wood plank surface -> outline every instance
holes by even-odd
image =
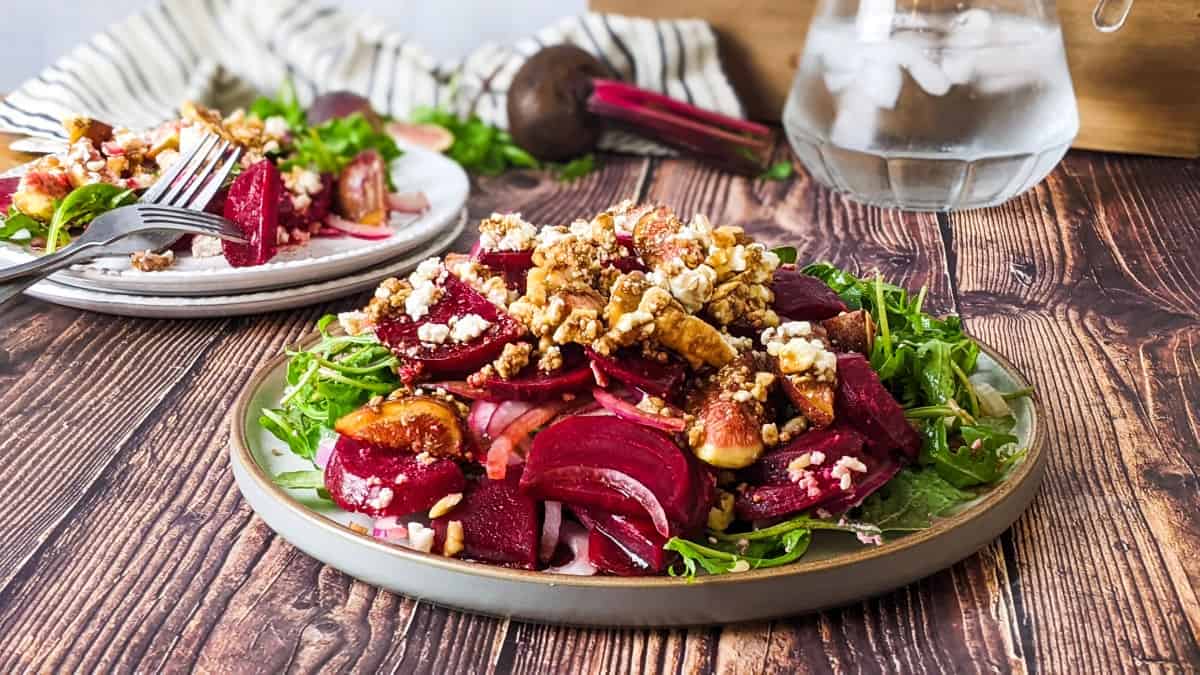
[[[1200,408],[1200,224],[1200,163],[1073,153],[1044,185],[1004,207],[944,217],[866,208],[826,191],[801,172],[788,182],[764,182],[717,173],[689,161],[607,157],[602,171],[569,185],[529,171],[475,181],[469,209],[474,220],[495,210],[520,211],[535,222],[567,222],[628,196],[668,203],[682,213],[705,212],[716,222],[740,224],[769,242],[795,244],[802,259],[826,258],[861,270],[878,269],[910,286],[929,285],[931,307],[964,314],[969,330],[1010,356],[1037,386],[1048,420],[1050,469],[1043,492],[1013,529],[969,559],[899,591],[844,608],[772,622],[683,630],[584,629],[542,626],[451,611],[376,590],[313,560],[276,537],[242,502],[229,471],[224,416],[254,368],[308,330],[321,314],[361,304],[362,296],[290,312],[212,321],[151,321],[102,316],[22,300],[0,325],[0,672],[313,672],[500,673],[1187,672],[1200,667]]]

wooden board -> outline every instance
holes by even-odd
[[[602,171],[568,186],[531,171],[477,181],[470,206],[474,218],[498,209],[520,210],[534,222],[564,222],[628,196],[664,201],[687,213],[704,210],[718,222],[738,223],[771,242],[796,244],[806,258],[822,257],[863,270],[877,268],[909,285],[929,284],[932,307],[963,313],[969,330],[999,347],[1032,378],[1048,416],[1050,467],[1043,492],[1014,529],[959,565],[893,593],[841,609],[780,621],[688,630],[589,630],[540,626],[458,613],[382,592],[321,565],[277,538],[242,502],[229,472],[223,416],[255,367],[308,330],[322,313],[355,307],[363,296],[290,313],[212,321],[150,321],[101,316],[22,300],[0,324],[0,672],[247,672],[549,673],[1184,672],[1200,666],[1200,297],[1199,249],[1200,163],[1073,153],[1044,185],[1004,207],[949,216],[915,215],[863,207],[828,192],[802,174],[779,184],[719,174],[689,161],[607,157]]]
[[[1062,0],[1058,7],[1081,116],[1081,130],[1074,145],[1079,148],[1186,157],[1200,156],[1200,36],[1200,10],[1193,0],[1138,0],[1125,27],[1115,33],[1101,33],[1092,27],[1093,0]],[[778,121],[802,51],[816,0],[743,0],[733,3],[722,0],[589,0],[592,10],[658,18],[697,17],[710,21],[717,29],[726,70],[753,118]]]

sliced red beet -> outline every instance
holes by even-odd
[[[626,256],[613,259],[610,264],[623,273],[635,271],[648,271],[649,268],[635,256]]]
[[[486,251],[481,249],[477,242],[471,253],[472,257],[481,264],[501,273],[509,287],[523,294],[526,287],[526,277],[529,269],[533,267],[532,250],[518,251]]]
[[[11,206],[13,196],[19,186],[20,176],[12,177],[0,178],[0,216],[6,216]]]
[[[542,430],[534,438],[521,485],[523,491],[536,498],[557,500],[573,506],[591,507],[615,513],[651,519],[664,534],[678,525],[689,523],[693,517],[695,495],[694,476],[688,457],[667,434],[620,418],[576,415],[568,417]]]
[[[634,387],[652,395],[664,398],[676,398],[681,391],[683,382],[686,376],[686,369],[682,363],[673,360],[663,364],[627,350],[623,350],[612,356],[604,356],[588,348],[587,355],[602,373],[627,385]]]
[[[522,494],[519,489],[521,467],[513,467],[503,480],[482,479],[468,483],[463,500],[447,514],[433,520],[436,535],[435,550],[442,551],[448,522],[456,520],[462,523],[464,539],[463,557],[470,559],[516,568],[535,569],[538,561],[541,527],[540,506],[535,500]]]
[[[331,174],[321,174],[321,190],[314,195],[310,195],[311,201],[305,210],[296,210],[293,203],[291,191],[285,190],[281,193],[280,206],[280,223],[288,230],[294,229],[307,230],[312,223],[323,222],[329,213],[332,202],[333,192],[333,178]]]
[[[787,445],[765,454],[749,467],[739,473],[739,478],[753,485],[789,485],[793,483],[788,474],[787,466],[798,457],[806,453],[820,452],[827,458],[834,460],[844,455],[851,454],[857,455],[861,454],[865,439],[862,434],[844,425],[838,425],[833,427],[809,431],[798,436]]]
[[[338,439],[325,471],[325,484],[333,499],[344,510],[362,513],[375,517],[392,516],[403,516],[428,509],[445,495],[463,491],[465,480],[461,470],[455,462],[439,458],[427,464],[417,459],[416,455],[391,451],[343,436]]]
[[[223,253],[230,265],[236,267],[260,265],[269,261],[277,253],[277,238],[279,206],[279,198],[283,189],[279,173],[272,161],[264,159],[245,170],[232,183],[224,205],[224,216],[237,224],[249,241],[245,244],[222,240]]]
[[[689,460],[692,466],[695,496],[691,518],[689,522],[683,525],[680,535],[686,537],[691,537],[697,535],[706,527],[710,510],[716,502],[718,496],[716,469],[692,456]]]
[[[858,478],[851,491],[841,492],[838,496],[823,504],[821,508],[833,514],[839,514],[857,506],[865,499],[888,483],[902,468],[903,464],[893,458],[882,458],[871,460],[865,460],[868,466],[868,473]]]
[[[905,418],[903,409],[881,382],[876,372],[862,354],[851,352],[837,355],[838,384],[836,393],[835,406],[837,418],[846,421],[865,436],[867,449],[881,457],[892,451],[900,451],[910,459],[915,459],[921,447],[921,438]]]
[[[775,271],[771,286],[775,297],[773,308],[779,315],[792,320],[814,321],[829,318],[847,310],[847,306],[831,288],[818,278],[804,274],[793,265],[782,265]]]
[[[603,572],[623,576],[633,576],[663,573],[674,557],[662,548],[668,539],[658,533],[650,522],[644,519],[575,506],[573,513],[590,531],[588,554],[590,562]]]
[[[849,507],[844,504],[855,504],[883,483],[875,484],[880,476],[885,475],[889,478],[895,472],[887,473],[896,462],[892,457],[877,458],[858,451],[828,456],[818,465],[808,467],[810,479],[797,482],[743,487],[736,496],[735,511],[740,520],[759,520],[791,515],[817,507],[833,512],[831,505],[842,506],[841,511]],[[842,458],[852,456],[867,467],[866,473],[852,472],[852,483],[848,490],[842,490],[840,479],[833,475],[835,467]]]
[[[564,355],[564,365],[559,369],[549,373],[540,371],[535,364],[530,364],[518,375],[507,380],[496,377],[487,380],[485,386],[493,400],[501,401],[512,400],[539,402],[561,399],[565,395],[580,393],[591,389],[593,382],[592,372],[579,352],[573,351]]]
[[[447,275],[443,287],[443,295],[422,320],[413,322],[407,314],[389,315],[378,322],[377,331],[378,338],[404,361],[399,370],[400,376],[408,382],[422,375],[460,376],[472,373],[498,356],[506,344],[520,338],[525,331],[520,323],[495,306],[482,295],[452,275]],[[466,344],[455,343],[449,340],[440,345],[423,344],[418,337],[418,327],[427,323],[448,324],[450,319],[472,313],[478,315],[492,324],[482,335]]]

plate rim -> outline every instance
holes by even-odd
[[[530,584],[587,588],[694,588],[769,580],[850,566],[905,552],[979,520],[1016,495],[1030,478],[1037,479],[1029,503],[1040,489],[1041,467],[1045,460],[1040,405],[1035,397],[1029,398],[1030,436],[1026,456],[1003,482],[997,485],[979,502],[954,515],[938,518],[930,528],[914,532],[879,546],[870,546],[823,560],[799,561],[782,566],[721,575],[698,575],[691,579],[666,575],[633,577],[558,575],[536,570],[520,570],[412,550],[384,542],[367,534],[357,532],[307,508],[285,489],[275,484],[255,459],[245,434],[247,413],[256,392],[271,373],[286,363],[287,355],[281,352],[270,359],[255,371],[240,392],[229,415],[231,461],[241,464],[245,475],[280,505],[309,523],[354,545],[364,545],[411,563],[429,565],[446,571],[486,577],[500,581]],[[1030,387],[1029,381],[1015,365],[989,345],[973,337],[983,351],[1023,388]],[[307,347],[321,339],[318,331],[309,331],[292,345]],[[1028,503],[1017,514],[1018,519],[1028,508]]]

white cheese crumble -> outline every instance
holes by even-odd
[[[379,510],[386,508],[392,501],[394,495],[393,490],[387,487],[382,487],[375,494],[366,501],[367,506]]]
[[[414,521],[407,524],[409,543],[411,547],[416,550],[428,553],[433,549],[435,530],[420,523]]]
[[[337,314],[337,319],[340,326],[347,335],[356,336],[371,332],[371,326],[367,316],[363,311],[348,311]]]
[[[465,343],[473,341],[485,332],[493,324],[477,314],[471,313],[451,320],[451,324],[449,333],[452,340],[458,343]]]
[[[449,335],[450,331],[449,327],[445,324],[433,323],[425,323],[418,327],[417,334],[419,340],[424,343],[436,344],[438,345],[443,344]]]
[[[690,313],[694,313],[700,310],[711,297],[717,276],[716,271],[711,267],[703,264],[694,269],[685,268],[672,275],[668,280],[669,288],[672,294],[684,307]]]
[[[194,235],[190,246],[193,257],[201,258],[206,257],[215,257],[223,254],[223,247],[221,241],[218,237],[205,235]]]
[[[799,374],[811,372],[817,380],[832,380],[836,372],[836,355],[825,348],[824,344],[818,339],[810,337],[813,333],[811,323],[803,321],[786,322],[778,327],[770,327],[763,331],[761,338],[768,354],[778,358],[780,369],[784,374]]]
[[[405,311],[412,320],[416,321],[428,314],[430,308],[436,301],[439,294],[439,289],[431,283],[426,283],[415,287],[411,293],[405,299]]]
[[[264,131],[267,136],[275,138],[282,138],[288,133],[289,127],[285,118],[281,116],[269,116],[264,122]]]
[[[507,214],[494,213],[480,226],[480,245],[483,250],[494,251],[521,251],[533,248],[538,233],[536,226],[523,220],[519,213]]]
[[[867,467],[862,461],[855,457],[846,455],[840,458],[834,466],[831,472],[832,477],[839,480],[839,486],[841,490],[847,491],[853,486],[853,473],[867,473]]]
[[[412,285],[416,287],[425,283],[432,283],[444,279],[445,270],[440,259],[436,257],[431,257],[421,262],[409,276],[409,280]]]

